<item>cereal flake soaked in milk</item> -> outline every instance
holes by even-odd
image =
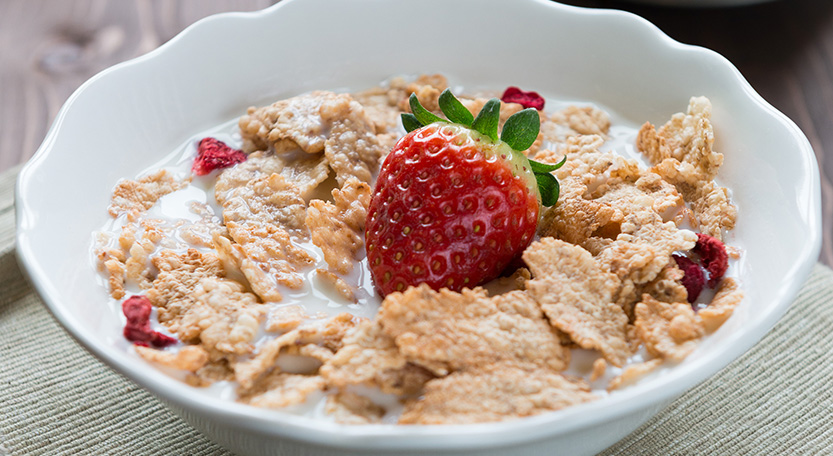
[[[541,132],[528,153],[540,162],[558,163],[566,153],[568,161],[556,174],[563,187],[558,205],[545,211],[539,226],[540,239],[523,255],[530,267],[485,285],[486,291],[440,292],[413,287],[382,300],[373,285],[364,250],[364,222],[373,181],[386,152],[404,132],[398,120],[412,91],[431,110],[448,83],[441,74],[414,78],[393,78],[378,87],[352,94],[315,91],[249,110],[241,118],[195,136],[162,161],[116,186],[110,210],[112,217],[94,237],[92,259],[111,295],[110,310],[121,316],[121,302],[132,294],[147,294],[154,305],[151,329],[176,336],[183,342],[163,350],[137,347],[137,355],[216,400],[236,401],[344,424],[463,423],[503,420],[547,412],[606,396],[610,391],[673,368],[666,360],[680,361],[729,318],[743,296],[737,278],[727,278],[689,307],[680,273],[670,255],[691,250],[698,228],[720,235],[733,226],[735,213],[726,191],[713,182],[723,156],[713,150],[709,100],[698,98],[661,128],[638,127],[591,104],[548,100],[548,110],[541,113]],[[246,162],[202,177],[190,174],[199,139],[209,135],[249,154]],[[459,98],[466,107],[478,108],[496,93],[485,91]],[[523,107],[513,103],[502,103],[502,121]],[[710,158],[707,170],[690,167],[700,156]],[[704,201],[719,201],[718,209],[704,208]],[[727,274],[738,276],[738,264],[731,264]]]

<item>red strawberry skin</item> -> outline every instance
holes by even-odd
[[[532,174],[511,158],[512,149],[502,143],[496,144],[478,133],[456,124],[432,124],[416,130],[401,138],[384,161],[369,208],[366,226],[366,245],[370,270],[377,289],[384,295],[423,283],[437,290],[444,287],[457,291],[465,287],[470,288],[497,277],[532,241],[537,226],[539,210],[538,195]]]

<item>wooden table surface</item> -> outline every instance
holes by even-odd
[[[26,161],[37,149],[61,105],[80,84],[102,69],[152,50],[198,19],[217,12],[257,10],[275,2],[265,0],[1,0],[0,5],[0,172]],[[562,0],[571,5],[624,9],[645,17],[673,38],[685,43],[701,45],[717,51],[732,61],[760,94],[797,123],[812,143],[822,171],[823,214],[825,238],[820,260],[833,266],[833,2],[822,0],[781,0],[754,6],[714,9],[684,9],[647,6],[609,0]]]

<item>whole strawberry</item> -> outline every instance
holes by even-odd
[[[492,98],[475,118],[447,89],[439,98],[440,108],[449,120],[443,119],[426,110],[412,93],[410,100],[412,114],[402,114],[402,122],[409,133],[398,141],[383,163],[369,207],[366,228],[366,247],[369,266],[376,288],[384,295],[423,283],[437,290],[444,287],[454,290],[475,286],[497,277],[533,240],[539,218],[539,205],[552,206],[558,198],[559,185],[551,172],[564,164],[546,165],[529,160],[521,153],[535,141],[541,125],[536,109],[525,109],[508,118],[499,138],[498,132],[500,101]]]

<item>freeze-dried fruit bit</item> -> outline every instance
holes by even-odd
[[[700,256],[700,261],[702,265],[709,273],[708,284],[710,288],[714,288],[725,273],[728,267],[728,256],[724,244],[716,238],[702,233],[697,233],[698,239],[697,243],[692,251]]]
[[[681,281],[687,292],[689,303],[694,303],[699,296],[705,284],[705,276],[700,266],[686,256],[674,254],[673,257],[677,265],[683,272],[683,276]]]
[[[215,170],[229,167],[246,160],[246,154],[239,150],[233,149],[223,142],[211,137],[206,137],[201,140],[198,145],[198,155],[192,166],[192,172],[197,175],[206,175]]]
[[[517,87],[509,86],[504,92],[500,100],[507,103],[516,103],[521,105],[525,108],[534,108],[539,111],[544,109],[545,99],[536,92],[532,91],[524,91]]]
[[[135,344],[145,346],[150,345],[159,348],[174,344],[178,340],[151,329],[150,324],[150,317],[152,306],[148,298],[141,296],[132,296],[123,302],[122,307],[123,312],[127,320],[123,332],[124,337]]]

